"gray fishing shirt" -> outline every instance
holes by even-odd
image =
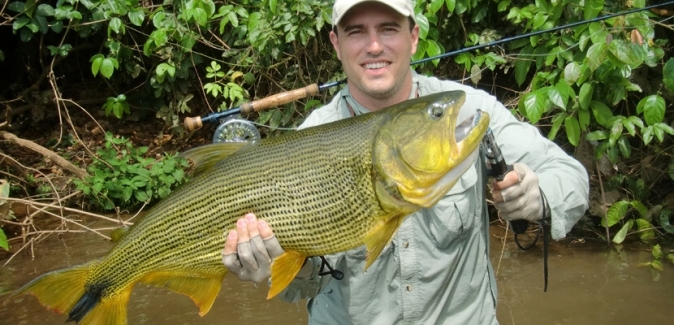
[[[315,269],[309,280],[296,279],[279,295],[282,300],[292,303],[306,298],[310,324],[498,324],[496,317],[497,288],[493,270],[489,258],[489,222],[484,195],[486,180],[478,159],[450,191],[432,208],[421,210],[405,218],[390,244],[386,246],[377,260],[364,272],[366,250],[364,246],[342,253],[326,256],[332,267],[344,273],[343,280],[336,280],[329,275],[319,276],[320,259],[313,257]],[[485,92],[458,83],[420,75],[413,72],[414,86],[409,98],[450,90],[463,90],[467,95],[458,121],[470,116],[479,108],[491,116],[490,126],[507,162],[512,163],[519,162],[527,165],[539,176],[539,185],[549,202],[552,220],[552,238],[562,239],[586,210],[589,189],[587,172],[582,165],[540,134],[536,128],[527,123],[520,122],[494,97]],[[348,89],[344,88],[326,105],[312,112],[300,128],[304,128],[339,120],[350,116],[347,100],[356,114],[366,111],[349,96]]]

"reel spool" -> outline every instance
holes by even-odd
[[[257,128],[248,120],[237,118],[233,118],[222,123],[217,127],[214,133],[213,140],[214,143],[225,142],[254,142],[260,140],[261,136]]]

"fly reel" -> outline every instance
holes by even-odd
[[[261,137],[257,128],[248,120],[237,118],[233,118],[221,123],[216,129],[214,133],[213,140],[214,143],[225,142],[253,142],[258,141]]]

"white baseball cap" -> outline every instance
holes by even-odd
[[[359,4],[366,2],[378,2],[386,5],[393,9],[397,12],[404,16],[412,18],[416,24],[413,0],[336,0],[333,7],[332,18],[332,23],[333,27],[338,25],[339,22],[350,9]]]

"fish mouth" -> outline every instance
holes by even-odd
[[[476,113],[466,119],[456,126],[455,133],[455,138],[457,142],[463,141],[479,123],[485,114],[481,110],[477,109]]]

